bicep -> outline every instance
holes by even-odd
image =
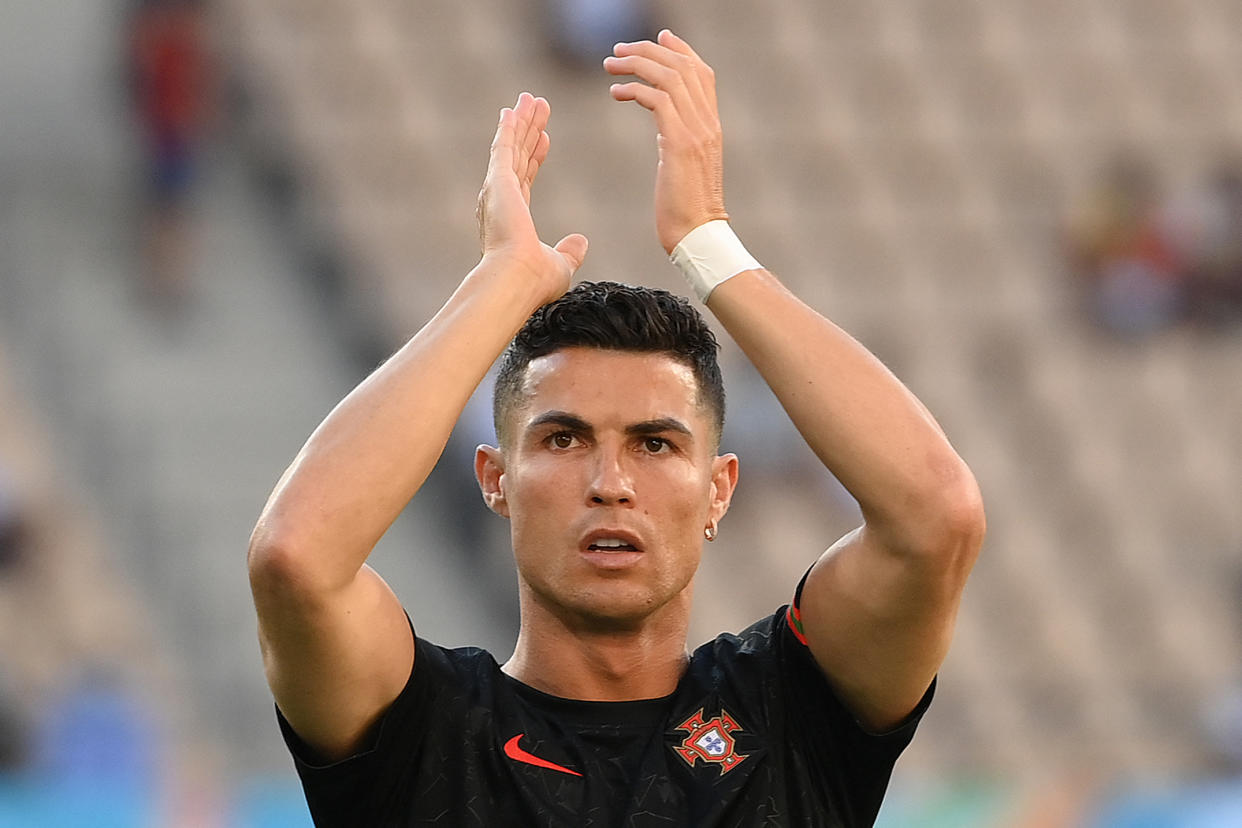
[[[349,584],[330,592],[305,591],[278,578],[254,579],[255,601],[259,617],[259,636],[267,679],[281,712],[300,738],[326,760],[337,760],[353,754],[405,685],[412,670],[415,647],[413,633],[400,602],[382,578],[366,565]]]
[[[968,550],[966,566],[954,550],[943,550],[943,554],[898,554],[884,548],[865,526],[851,532],[821,556],[808,575],[801,597],[800,615],[807,646],[843,702],[871,731],[882,732],[900,723],[918,705],[947,654],[962,590],[974,553]]]

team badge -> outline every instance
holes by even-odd
[[[692,767],[699,761],[718,764],[721,774],[727,773],[748,757],[737,753],[733,731],[742,730],[734,719],[722,709],[720,715],[709,719],[704,719],[704,712],[702,708],[674,729],[689,732],[679,745],[674,746],[675,752]]]

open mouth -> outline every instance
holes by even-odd
[[[614,552],[637,551],[637,548],[624,540],[612,538],[601,538],[589,544],[587,548],[592,551],[609,552]]]
[[[579,547],[584,559],[592,566],[601,571],[624,571],[638,565],[644,556],[640,538],[628,531],[616,528],[601,528],[589,533],[582,541],[583,545]]]

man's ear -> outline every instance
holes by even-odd
[[[486,445],[479,445],[476,449],[474,466],[476,478],[486,505],[495,513],[505,518],[509,518],[509,510],[504,491],[504,455],[500,449]]]
[[[709,506],[709,516],[712,524],[718,523],[728,510],[737,485],[739,470],[739,461],[735,454],[730,453],[718,456],[713,460],[712,476],[711,499]]]

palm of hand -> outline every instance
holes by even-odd
[[[539,168],[547,156],[550,140],[545,130],[551,109],[545,100],[521,93],[514,108],[502,110],[500,123],[492,146],[488,172],[479,199],[478,217],[484,257],[503,258],[526,270],[531,278],[541,283],[546,301],[551,301],[565,292],[586,251],[586,239],[578,235],[568,236],[553,247],[540,240],[530,212],[531,189]]]

